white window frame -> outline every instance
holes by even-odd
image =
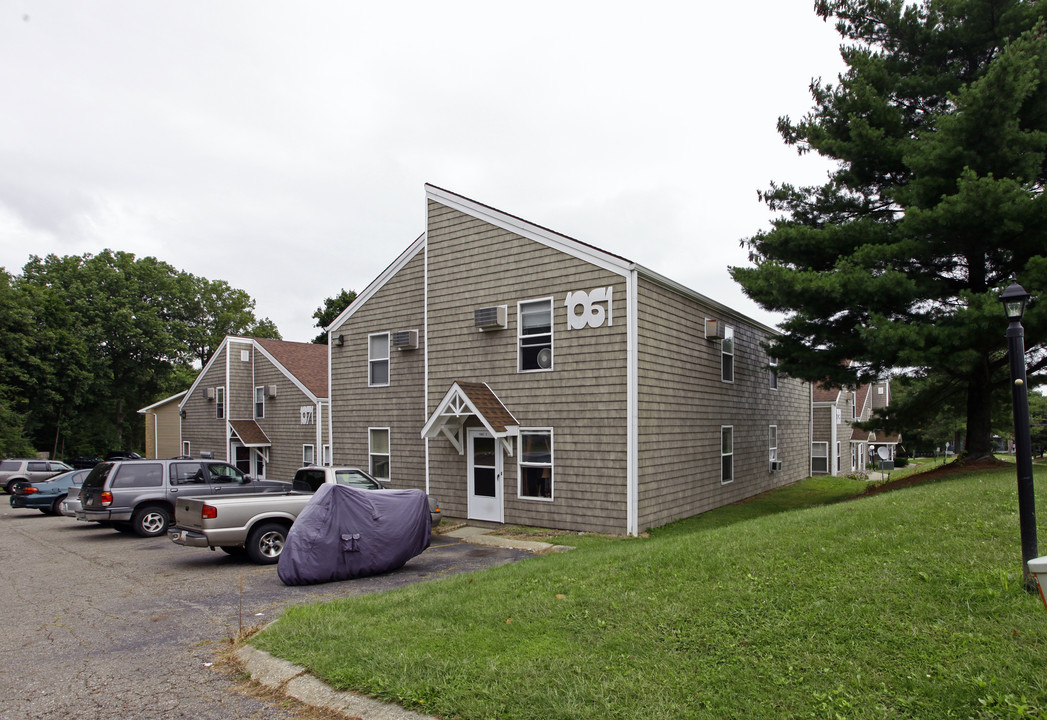
[[[386,387],[390,385],[391,378],[390,337],[389,331],[382,333],[376,333],[368,335],[368,387]],[[373,355],[374,347],[372,340],[381,337],[385,337],[385,357],[377,357]],[[374,368],[382,363],[385,363],[386,373],[386,377],[385,382],[374,382]]]
[[[265,385],[254,387],[254,400],[253,407],[255,419],[264,419],[265,415]]]
[[[852,391],[852,420],[857,420],[859,417],[859,411],[857,401],[858,396],[856,391]]]
[[[552,297],[518,301],[517,316],[517,371],[521,373],[542,372],[550,372],[554,370],[555,364],[554,333],[554,305]],[[521,349],[525,338],[538,338],[547,335],[549,339],[548,346],[551,356],[549,368],[523,368],[523,354]],[[524,306],[532,306],[540,304],[548,304],[549,316],[549,333],[536,333],[529,335],[524,335],[524,325],[523,320]]]
[[[734,468],[734,428],[730,425],[723,425],[720,429],[720,454],[721,458],[720,467],[720,479],[721,485],[731,484],[734,480],[735,475]],[[724,468],[727,458],[730,462],[730,476],[725,478]],[[729,447],[725,448],[725,439],[729,439]]]
[[[768,438],[769,462],[774,462],[778,460],[778,425],[769,425]]]
[[[391,469],[391,432],[389,427],[368,427],[368,471],[371,476],[379,480],[390,481],[392,476]],[[383,453],[374,452],[373,435],[375,431],[386,432],[386,451]],[[374,459],[385,457],[388,473],[385,477],[377,474],[374,469]]]
[[[322,461],[324,466],[328,466],[332,465],[331,445],[326,443],[322,445]]]
[[[815,472],[828,474],[830,470],[829,465],[830,456],[829,455],[829,443],[826,441],[813,441],[811,444],[811,475],[817,473]],[[815,459],[825,459],[825,466],[824,470],[815,470]],[[819,446],[824,449],[824,455],[817,455],[815,448]]]
[[[316,465],[315,444],[303,444],[302,461],[302,465],[305,466]]]
[[[555,473],[554,469],[555,459],[553,427],[544,428],[521,428],[519,432],[517,471],[518,485],[517,492],[518,498],[523,500],[545,502],[554,502],[554,485]],[[538,495],[523,495],[523,480],[525,468],[547,468],[549,473],[548,481],[549,487],[549,498]],[[524,460],[524,435],[548,435],[549,441],[549,452],[550,458],[548,463],[529,461]]]
[[[215,415],[216,419],[225,419],[225,386],[215,387],[216,414]]]
[[[734,329],[730,326],[724,326],[725,335],[721,342],[721,380],[725,383],[734,383],[736,374]]]
[[[191,441],[182,441],[182,455],[191,457]]]
[[[769,387],[773,390],[778,390],[779,385],[778,360],[776,357],[769,357]]]

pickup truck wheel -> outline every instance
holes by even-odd
[[[257,564],[273,564],[277,562],[282,551],[286,539],[287,529],[283,524],[270,522],[261,524],[252,530],[248,537],[246,545],[246,552],[251,561]]]
[[[170,513],[163,507],[156,505],[149,505],[136,510],[131,520],[131,525],[135,534],[141,537],[155,537],[165,534],[170,520]]]

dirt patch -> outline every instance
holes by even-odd
[[[961,458],[935,468],[904,477],[894,481],[890,481],[872,486],[856,497],[865,497],[897,489],[940,480],[963,473],[994,470],[1014,466],[1011,464],[995,458],[974,459],[970,460]]]

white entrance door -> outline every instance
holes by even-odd
[[[484,429],[469,429],[468,434],[468,518],[472,519],[496,522],[503,522],[503,461],[502,450],[496,439]]]

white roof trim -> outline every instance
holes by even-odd
[[[182,391],[169,397],[138,410],[137,413],[141,414],[145,414],[149,411],[162,405],[164,405],[174,400],[182,397],[186,395],[189,391]]]
[[[498,432],[490,425],[485,417],[476,407],[465,392],[459,386],[456,380],[451,386],[426,423],[421,432],[421,438],[431,438],[439,435],[443,426],[452,419],[460,419],[463,425],[466,419],[471,416],[477,417],[486,429],[495,438],[515,437],[519,435],[519,425],[507,425],[505,432]]]
[[[324,329],[329,332],[341,325],[394,276],[424,247],[426,236],[424,232],[391,264],[369,285],[365,288],[343,312],[339,314],[331,324]]]
[[[184,398],[179,402],[179,408],[182,408],[200,384],[203,378],[212,366],[222,354],[222,350],[231,342],[235,340],[244,343],[244,339],[231,336],[226,336],[212,354],[206,365],[203,366],[188,390]]]
[[[628,278],[629,273],[635,270],[640,276],[654,283],[705,305],[739,321],[773,334],[781,334],[780,330],[768,326],[637,263],[542,227],[440,188],[426,184],[426,197],[449,207],[568,254]]]

